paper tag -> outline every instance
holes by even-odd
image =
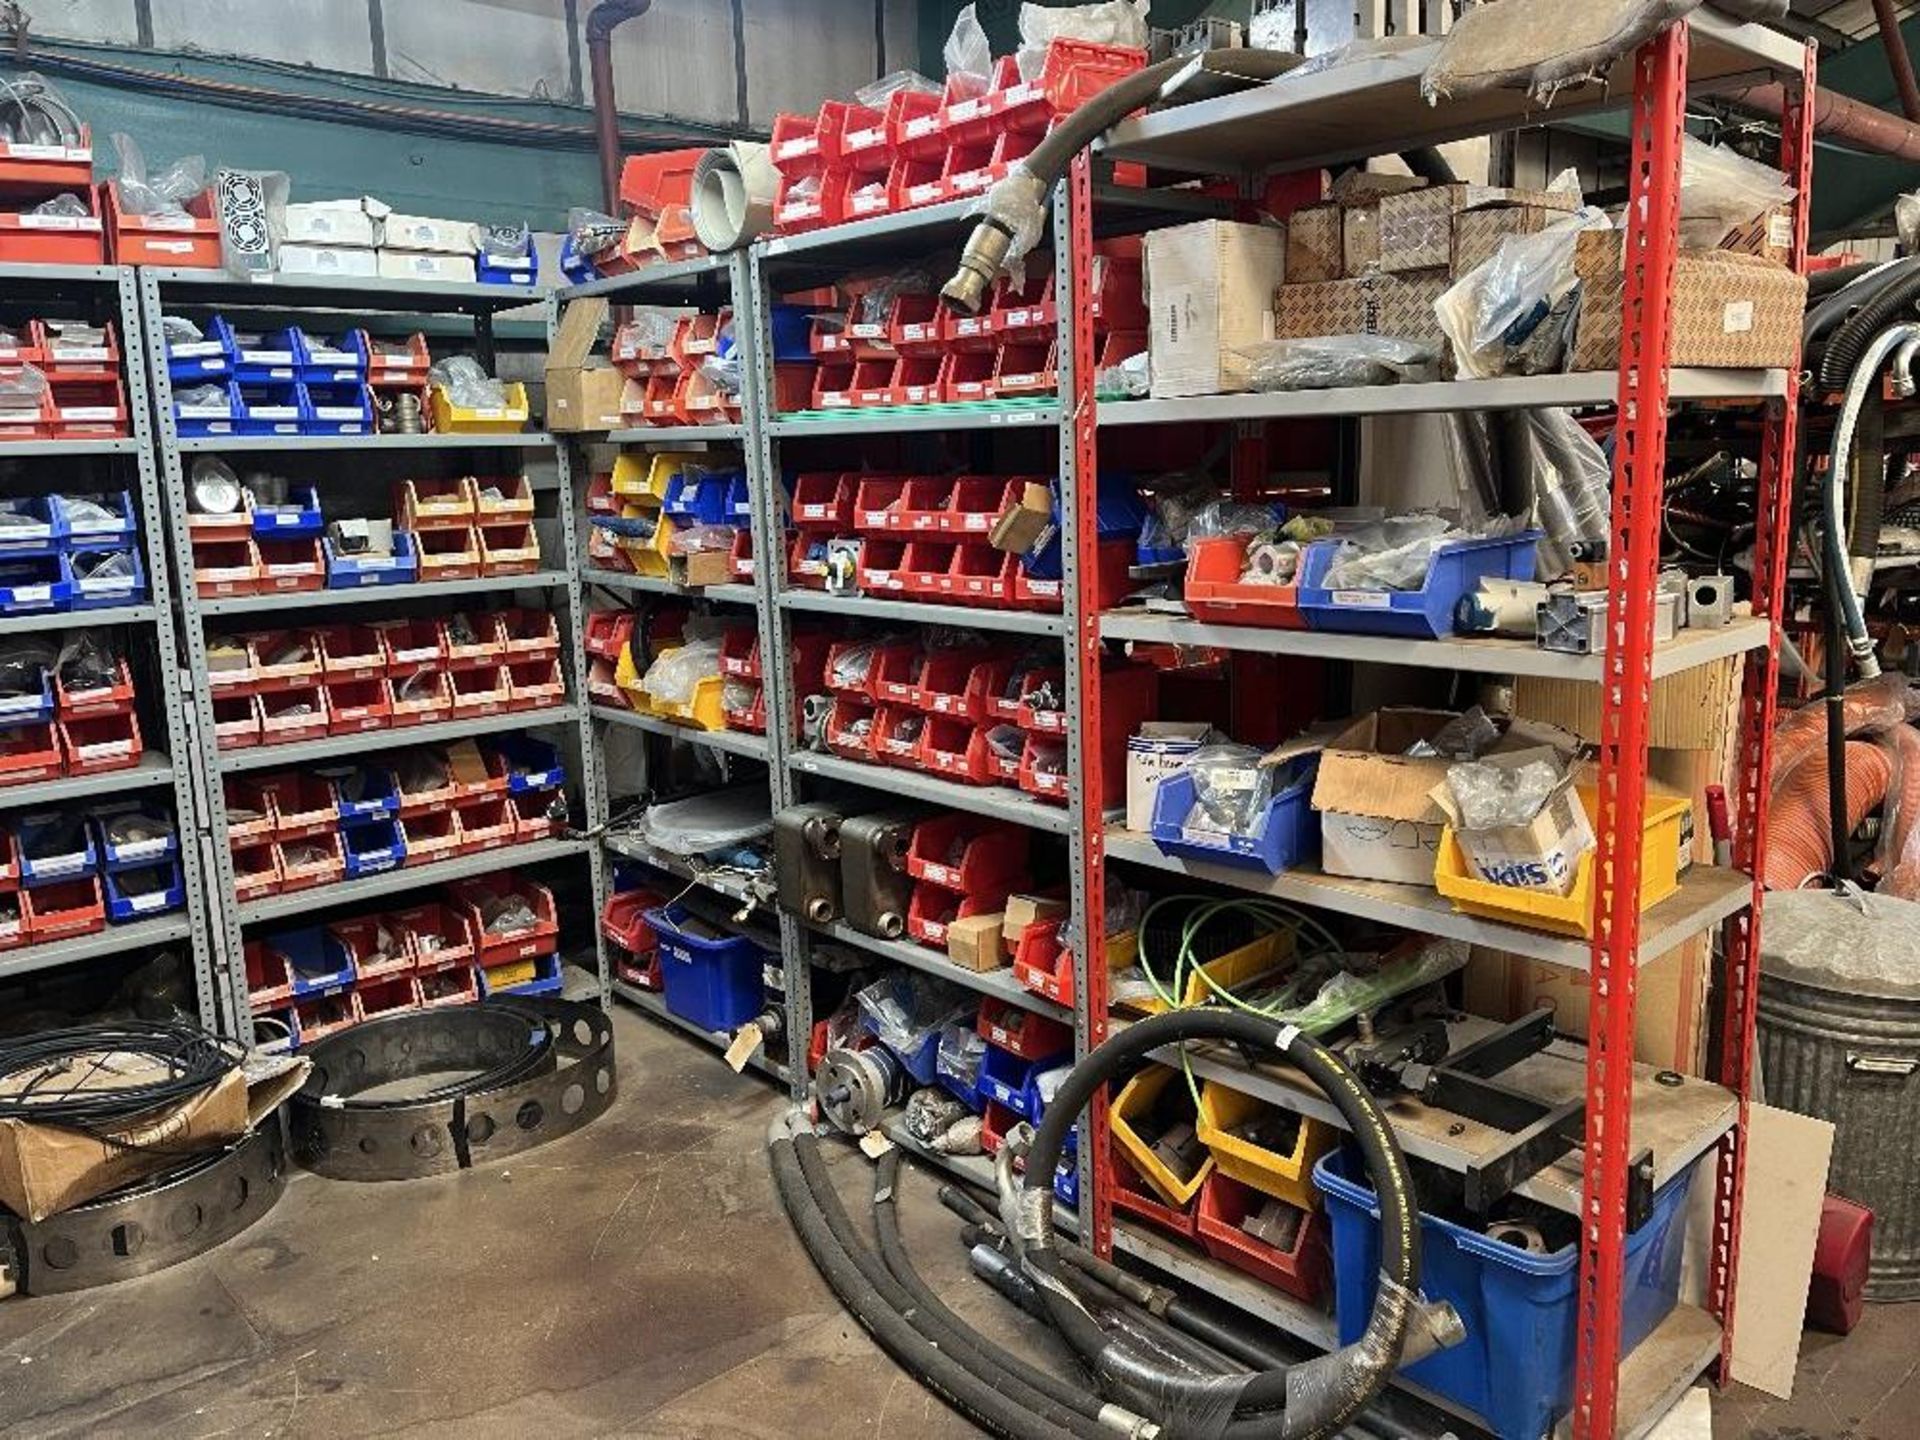
[[[1754,324],[1754,304],[1752,300],[1729,301],[1725,306],[1723,313],[1723,333],[1730,334],[1751,332]]]
[[[87,217],[82,217],[46,214],[23,214],[17,217],[18,224],[23,228],[62,230],[80,230],[94,223]]]
[[[1382,609],[1391,608],[1391,593],[1384,591],[1332,591],[1331,602],[1336,605],[1361,608]]]
[[[46,585],[16,587],[11,591],[15,604],[44,602],[51,599],[51,585]]]
[[[1770,217],[1767,223],[1767,242],[1770,247],[1786,249],[1791,247],[1794,233],[1793,217],[1788,214],[1777,214]]]
[[[50,353],[54,360],[61,362],[106,361],[112,359],[109,350],[104,347],[86,347],[51,347]]]
[[[871,1159],[877,1161],[895,1148],[894,1143],[879,1130],[873,1130],[864,1135],[859,1142],[859,1149]]]
[[[764,1043],[764,1035],[757,1023],[750,1022],[739,1029],[724,1055],[725,1062],[737,1073],[742,1072],[748,1062]]]
[[[130,898],[129,904],[131,909],[136,912],[140,912],[159,908],[167,902],[168,897],[165,892],[157,892]]]

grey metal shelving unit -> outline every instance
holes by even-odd
[[[223,1004],[212,952],[206,943],[205,898],[198,853],[190,842],[195,822],[192,741],[184,720],[189,679],[176,663],[175,626],[167,561],[168,545],[152,426],[137,274],[132,268],[112,266],[0,265],[0,295],[31,313],[36,301],[90,309],[95,319],[110,319],[118,331],[132,434],[125,438],[29,441],[0,444],[0,460],[22,462],[29,489],[128,489],[136,496],[139,515],[138,543],[149,584],[149,600],[136,605],[0,618],[0,634],[55,635],[79,629],[111,628],[125,637],[136,668],[157,678],[161,694],[143,706],[146,752],[136,768],[0,788],[0,808],[10,816],[19,811],[123,795],[169,797],[179,827],[185,909],[87,935],[0,952],[0,979],[47,972],[88,960],[185,942],[190,947],[198,1017],[210,1028],[219,1021]],[[36,461],[91,461],[52,470]]]
[[[513,605],[556,612],[569,700],[561,705],[223,752],[215,741],[213,696],[204,682],[183,686],[178,707],[191,734],[181,750],[193,763],[179,768],[198,820],[197,862],[204,873],[210,949],[224,1027],[239,1035],[251,1033],[244,956],[245,930],[257,924],[505,870],[586,859],[598,895],[598,848],[560,837],[500,847],[290,893],[238,901],[223,780],[258,770],[341,763],[433,743],[535,731],[559,745],[582,798],[596,766],[580,645],[582,601],[572,480],[565,447],[545,433],[247,437],[180,437],[164,346],[163,317],[175,309],[319,329],[434,330],[436,354],[452,349],[443,332],[470,322],[470,346],[490,371],[496,363],[495,322],[500,313],[545,305],[547,296],[499,286],[276,276],[248,279],[213,270],[143,269],[132,313],[145,334],[146,376],[152,409],[152,467],[162,485],[166,522],[154,554],[170,556],[174,610],[184,674],[206,676],[209,625],[236,631],[399,617],[438,617],[484,596],[490,609]],[[544,567],[534,575],[202,599],[195,584],[187,501],[187,470],[198,453],[289,462],[317,456],[297,478],[315,485],[323,501],[366,498],[370,488],[420,474],[464,473],[451,467],[472,456],[472,473],[525,475],[533,491]],[[563,951],[585,942],[562,932]],[[371,504],[371,513],[385,514],[384,495]]]

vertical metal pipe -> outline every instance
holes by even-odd
[[[650,7],[651,0],[601,0],[588,15],[586,27],[592,99],[606,213],[618,214],[619,179],[621,163],[617,107],[611,57],[612,31],[627,20],[643,15]]]
[[[1916,83],[1914,67],[1901,30],[1899,16],[1893,0],[1872,0],[1881,38],[1903,112],[1908,120],[1920,122],[1920,84]]]

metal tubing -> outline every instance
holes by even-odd
[[[621,163],[618,114],[611,55],[611,38],[615,27],[647,12],[652,0],[602,0],[587,16],[586,31],[597,148],[601,169],[606,213],[617,214]]]
[[[1823,139],[1847,144],[1859,149],[1911,161],[1920,161],[1920,124],[1834,92],[1819,92],[1810,107],[1814,134]],[[1772,84],[1725,92],[1720,96],[1733,106],[1781,120],[1799,100],[1780,84]]]
[[[1900,18],[1893,0],[1873,0],[1873,6],[1882,42],[1903,112],[1909,121],[1920,122],[1920,83],[1916,82],[1913,64],[1900,28]]]

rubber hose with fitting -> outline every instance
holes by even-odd
[[[1888,326],[1912,319],[1915,306],[1920,303],[1920,256],[1889,266],[1894,276],[1879,287],[1878,292],[1842,323],[1821,355],[1817,374],[1821,390],[1830,392],[1842,389]]]
[[[1920,325],[1904,324],[1884,330],[1869,343],[1849,378],[1830,446],[1824,500],[1822,566],[1841,579],[1831,592],[1839,604],[1850,649],[1863,679],[1877,678],[1881,671],[1866,626],[1860,597],[1851,578],[1842,492],[1853,448],[1859,414],[1869,388],[1876,383],[1890,353],[1910,353],[1915,341],[1920,339]]]

